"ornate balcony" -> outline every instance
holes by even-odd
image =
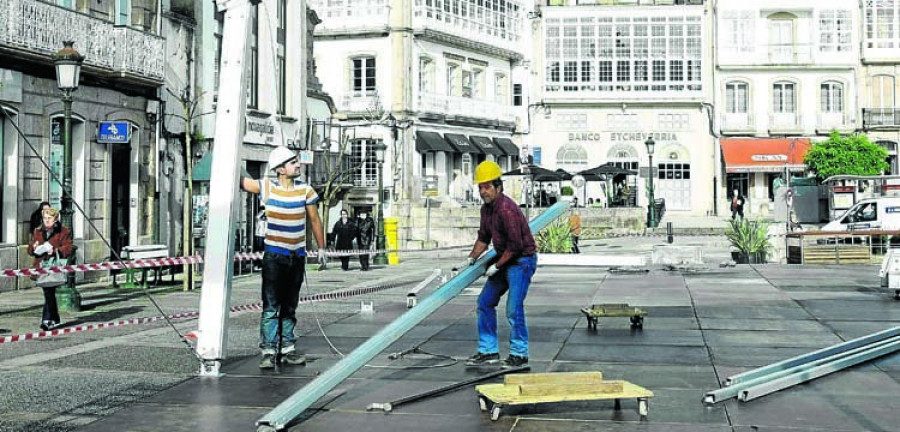
[[[460,8],[455,3],[451,9],[450,3],[431,0],[413,0],[413,31],[429,34],[439,39],[489,51],[500,50],[508,55],[513,54],[521,55],[522,48],[519,43],[521,35],[524,9],[518,0],[507,0],[506,8],[502,11],[491,9],[490,5],[477,5],[473,2]]]
[[[435,113],[444,115],[459,116],[497,120],[503,122],[514,122],[516,118],[514,107],[493,102],[469,98],[442,95],[431,93],[424,93],[419,95],[416,109],[421,112]]]
[[[374,30],[383,31],[389,27],[390,9],[389,0],[346,1],[322,0],[309,0],[309,7],[314,10],[322,21],[316,28],[316,34],[323,34],[357,32],[367,30]]]
[[[769,130],[771,134],[789,134],[800,133],[802,130],[802,116],[795,113],[769,113]]]
[[[817,132],[824,134],[828,133],[832,130],[844,131],[848,129],[852,129],[848,116],[842,112],[837,112],[833,113],[818,113],[816,127]]]
[[[863,123],[864,129],[879,128],[900,128],[900,108],[863,108]]]
[[[157,85],[163,83],[165,71],[165,38],[126,27],[118,27],[109,21],[91,17],[73,10],[35,0],[0,0],[0,47],[15,50],[33,58],[44,58],[49,64],[52,55],[62,47],[65,40],[72,40],[76,42],[75,48],[85,57],[85,66],[98,68],[114,74]]]

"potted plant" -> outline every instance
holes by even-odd
[[[731,220],[730,225],[726,231],[726,237],[736,251],[732,251],[732,257],[735,262],[740,264],[753,263],[765,263],[767,253],[772,247],[768,237],[768,224],[760,221],[752,221],[742,218]]]
[[[539,253],[572,253],[572,230],[567,218],[559,218],[539,232],[537,234],[535,238],[537,248]]]

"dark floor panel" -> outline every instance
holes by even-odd
[[[526,318],[529,337],[529,342],[564,342],[568,337],[572,327],[546,327],[535,325]],[[449,326],[437,333],[433,338],[435,340],[462,340],[477,341],[478,335],[477,324],[474,322],[470,323],[462,323]],[[499,340],[508,340],[509,336],[509,326],[502,315],[498,320],[497,328]]]
[[[805,300],[800,302],[810,313],[823,320],[871,321],[900,321],[900,310],[896,301],[873,298],[872,300],[862,301],[838,300]]]
[[[458,416],[452,415],[387,414],[375,412],[362,413],[358,412],[332,411],[315,415],[310,419],[288,430],[295,432],[354,432],[438,431],[456,431],[477,432],[481,431],[496,432],[511,431],[515,423],[515,418],[501,418],[493,423],[486,414]]]
[[[206,405],[216,405],[230,407],[274,407],[290,396],[312,380],[308,378],[293,378],[282,375],[269,377],[236,377],[228,376],[217,378],[194,378],[148,398],[145,402],[156,403]]]
[[[806,332],[828,331],[828,328],[819,321],[813,320],[777,320],[755,319],[733,319],[701,318],[700,322],[704,330],[731,330],[754,331],[783,331]]]
[[[895,403],[889,403],[885,397],[879,396],[874,397],[858,396],[847,398],[836,395],[825,395],[802,386],[798,386],[748,402],[727,401],[728,411],[735,425],[754,426],[763,430],[770,426],[808,428],[814,430],[891,431],[896,431],[900,417]]]
[[[726,426],[714,426],[690,424],[672,424],[642,421],[644,422],[584,421],[569,420],[565,419],[561,420],[556,419],[550,420],[527,417],[519,420],[516,424],[515,432],[594,432],[598,431],[611,432],[733,432],[731,428]]]
[[[704,336],[709,346],[729,346],[750,347],[754,346],[775,348],[780,347],[807,347],[818,349],[834,345],[843,342],[839,337],[827,330],[812,332],[786,331],[753,331],[731,330],[704,330]]]
[[[699,330],[660,330],[645,328],[612,329],[603,327],[601,322],[596,330],[576,329],[569,338],[567,343],[578,344],[630,345],[670,345],[693,346],[704,346],[702,335]]]
[[[629,345],[614,345],[608,346],[600,345],[566,344],[556,359],[563,361],[616,362],[623,362],[643,364],[672,364],[705,365],[710,364],[710,359],[705,348],[699,347],[647,345],[643,346]]]
[[[799,307],[746,307],[738,308],[730,305],[728,306],[696,306],[697,317],[706,318],[739,319],[798,320],[810,320],[816,318]]]
[[[252,431],[256,429],[255,422],[270,410],[266,408],[261,408],[207,405],[171,405],[149,404],[141,403],[126,411],[120,412],[78,429],[79,432],[109,432],[142,431],[191,432],[205,431],[214,432],[241,432]]]
[[[716,365],[718,366],[759,367],[784,360],[793,357],[814,351],[814,349],[799,347],[781,347],[777,348],[763,347],[740,347],[718,346],[709,347]]]

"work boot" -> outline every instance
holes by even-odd
[[[298,352],[294,351],[284,354],[282,354],[281,358],[282,362],[291,365],[304,365],[306,362],[306,357]]]
[[[263,355],[259,363],[259,369],[273,369],[275,365],[275,353],[268,353]]]
[[[477,366],[494,365],[499,363],[499,353],[482,353],[478,352],[467,360],[466,365],[469,366]]]
[[[50,330],[50,326],[52,325],[52,321],[47,320],[43,320],[40,325],[40,329],[46,331]]]
[[[503,360],[501,367],[504,369],[514,368],[526,366],[528,365],[528,357],[521,356],[510,354],[507,359]]]

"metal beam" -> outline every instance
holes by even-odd
[[[877,348],[897,340],[897,337],[878,341],[871,344],[845,351],[829,356],[810,360],[809,362],[800,364],[787,369],[772,371],[770,374],[756,377],[748,380],[743,380],[738,383],[713,391],[706,393],[702,401],[706,404],[714,404],[740,395],[743,390],[770,382],[796,373],[800,373],[819,366],[830,363],[849,356],[865,352],[872,349]]]
[[[844,356],[834,361],[755,386],[743,390],[739,396],[739,400],[746,402],[777,391],[829,374],[866,361],[892,353],[900,349],[900,338],[895,338],[889,343],[884,343],[877,347],[849,356]]]
[[[315,402],[426,318],[472,283],[485,272],[487,262],[497,254],[494,250],[490,250],[474,265],[466,268],[431,295],[381,330],[317,378],[295,393],[257,421],[258,431],[281,430]],[[540,231],[551,222],[564,214],[569,204],[565,202],[558,202],[528,224],[533,233]]]
[[[900,326],[885,330],[839,344],[795,357],[726,378],[725,385],[728,386],[770,374],[779,371],[787,369],[822,358],[831,356],[889,338],[900,335]]]

